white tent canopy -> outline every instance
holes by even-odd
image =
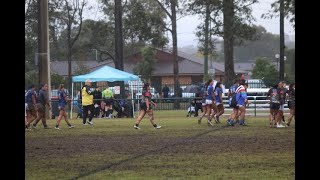
[[[109,66],[104,66],[94,71],[87,74],[76,76],[75,75],[72,79],[73,82],[85,82],[86,80],[90,80],[91,82],[106,81],[110,82],[119,81],[130,81],[139,80],[139,77],[133,74],[127,73],[127,72],[116,69]],[[72,97],[74,97],[73,89],[73,85],[74,85],[72,82]],[[71,110],[71,116],[70,116],[72,119],[72,107]],[[134,102],[132,99],[132,102],[133,104]],[[134,111],[134,109],[133,107],[133,111]]]

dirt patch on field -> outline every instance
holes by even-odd
[[[277,152],[281,151],[284,152],[294,150],[294,137],[280,137],[274,136],[262,136],[258,134],[255,136],[234,136],[215,134],[218,131],[223,131],[224,127],[219,128],[214,128],[185,137],[166,137],[163,133],[160,137],[154,134],[148,135],[134,134],[136,135],[106,136],[97,135],[91,136],[83,136],[56,138],[51,137],[41,138],[26,138],[25,145],[25,149],[26,161],[47,158],[68,158],[76,155],[80,156],[83,154],[110,154],[125,155],[126,158],[116,160],[112,159],[109,161],[100,162],[100,165],[92,166],[90,170],[83,165],[75,165],[79,170],[79,177],[83,177],[97,172],[113,168],[118,166],[125,167],[126,165],[130,166],[130,162],[150,155],[173,154],[206,154],[210,155],[218,153],[227,153],[238,152],[251,154],[252,153]],[[63,163],[58,166],[63,166]],[[236,131],[238,129],[231,129]]]

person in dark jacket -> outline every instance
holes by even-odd
[[[101,108],[102,92],[100,91],[100,87],[97,87],[95,91],[94,92],[93,96],[94,100],[94,106],[95,108],[94,115],[96,118],[100,117]]]

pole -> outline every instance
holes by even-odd
[[[38,0],[38,25],[39,23],[38,30],[38,50],[39,80],[39,84],[48,84],[48,97],[50,101],[51,99],[51,87],[50,70],[49,49],[49,34],[48,13],[48,0]],[[47,111],[46,114],[47,118],[49,115],[49,111]]]
[[[133,118],[135,118],[134,110],[135,112],[134,106],[133,93],[131,89],[131,93],[132,105],[133,109],[132,107],[133,114]]]
[[[279,79],[280,81],[284,80],[284,47],[285,49],[284,42],[284,0],[280,0],[280,62]]]
[[[74,84],[72,81],[71,95],[71,100],[72,98],[71,103],[70,115],[70,119],[72,119],[72,114],[73,116],[72,112],[73,114],[73,106],[74,100],[73,99],[74,95],[73,90]]]
[[[95,49],[96,58],[96,62],[98,58],[97,57],[97,49]]]

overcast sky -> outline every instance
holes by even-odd
[[[192,45],[197,46],[197,38],[195,35],[197,25],[199,25],[200,21],[196,16],[187,16],[182,18],[177,21],[178,46],[182,47],[183,46]],[[279,34],[280,30],[279,24],[279,17],[271,19],[261,19],[261,15],[270,11],[271,9],[271,4],[276,0],[259,0],[259,3],[252,5],[253,15],[256,19],[254,24],[263,26],[269,32],[275,34]],[[285,19],[284,30],[285,34],[293,36],[296,34],[290,23],[288,19]],[[103,18],[103,15],[97,11],[93,14],[91,10],[91,14],[84,14],[84,18],[88,18],[96,20]],[[93,9],[97,9],[97,0],[88,0],[93,7]],[[167,33],[168,36],[171,40],[171,34]]]

